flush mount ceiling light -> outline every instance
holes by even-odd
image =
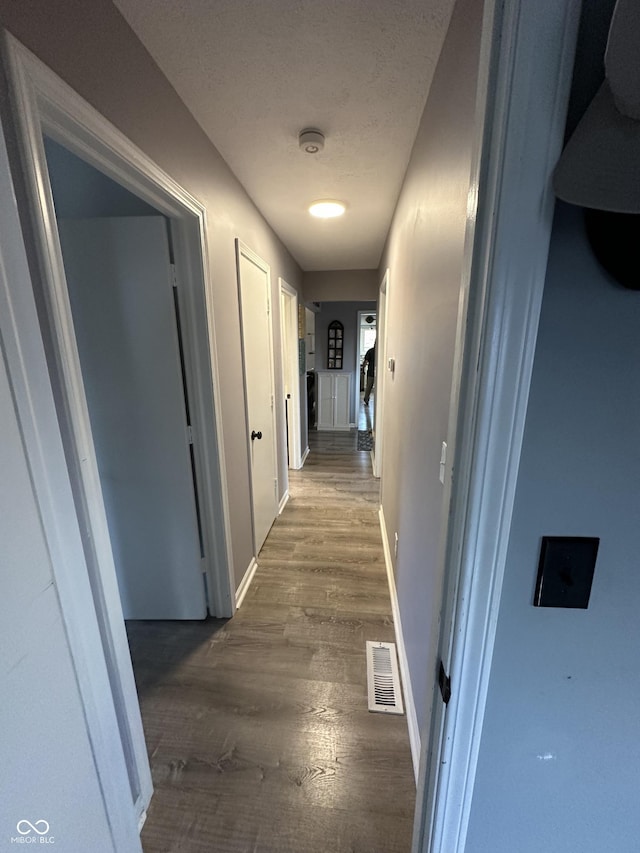
[[[334,218],[343,215],[346,209],[346,205],[339,201],[326,199],[313,202],[309,207],[309,213],[313,216],[319,218]]]
[[[299,146],[302,151],[309,154],[316,154],[323,150],[325,138],[323,133],[316,129],[309,128],[302,130],[299,134]]]

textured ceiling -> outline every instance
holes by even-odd
[[[113,0],[264,215],[304,270],[373,268],[377,266],[450,16],[452,0],[203,0]],[[307,213],[308,204],[316,198],[339,198],[349,205],[341,220],[317,221]],[[327,137],[324,151],[316,155],[303,154],[297,146],[298,131],[307,127],[319,127]]]

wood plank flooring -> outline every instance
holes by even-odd
[[[179,623],[130,622],[128,629],[155,789],[142,839],[145,853],[160,851],[213,851],[225,853],[409,853],[415,794],[406,719],[367,712],[365,640],[394,640],[394,636],[377,514],[378,484],[372,477],[369,453],[344,452],[353,434],[329,434],[343,448],[327,449],[324,434],[313,434],[314,446],[302,472],[290,472],[290,501],[272,529],[259,558],[259,568],[241,608],[232,620]]]

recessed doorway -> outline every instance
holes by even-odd
[[[16,120],[18,163],[15,170],[30,201],[31,223],[24,236],[28,252],[35,258],[33,282],[65,456],[66,472],[71,484],[93,606],[88,609],[74,591],[74,580],[64,562],[64,541],[53,570],[86,719],[107,811],[123,818],[117,829],[121,849],[132,849],[130,815],[142,822],[153,790],[123,616],[123,599],[113,557],[126,538],[127,513],[120,513],[118,534],[104,504],[121,504],[122,469],[103,471],[95,447],[102,444],[99,433],[115,434],[122,442],[109,450],[116,469],[133,445],[133,433],[142,432],[141,446],[157,444],[155,461],[176,451],[176,433],[181,447],[180,476],[185,487],[189,530],[178,548],[188,542],[192,591],[197,599],[197,615],[232,616],[234,605],[221,432],[216,411],[219,387],[210,307],[205,286],[208,276],[204,246],[204,209],[119,132],[17,42],[7,36],[5,50]],[[145,294],[135,311],[130,301],[136,286],[100,276],[122,250],[95,253],[76,226],[58,228],[45,144],[90,166],[98,183],[111,182],[109,191],[88,194],[105,206],[128,195],[132,210],[75,211],[70,217],[84,217],[105,246],[116,233],[127,236],[126,217],[152,231],[163,262],[155,280],[164,279],[164,332],[156,322],[155,281],[147,282]],[[156,340],[172,383],[173,438],[168,452],[153,424],[153,407],[137,412],[139,394],[148,384],[135,385],[138,368],[145,362],[153,368],[154,358],[142,344],[146,336]],[[152,532],[164,523],[144,520],[144,513],[153,502],[153,462],[146,465],[147,483],[138,495],[129,488],[129,506],[142,513],[131,526],[146,527],[135,562],[153,547]],[[113,715],[123,751],[120,756],[104,729],[109,715]],[[168,601],[180,596],[181,580],[156,583]],[[77,295],[95,272],[96,289],[79,310]],[[102,653],[108,676],[110,696],[102,691],[101,675],[92,676]],[[140,601],[155,598],[153,583],[145,584]],[[101,648],[86,642],[97,626]],[[68,278],[78,280],[68,288],[65,264],[76,269]],[[106,369],[101,392],[89,399]],[[178,282],[177,299],[172,284],[172,261]],[[158,387],[154,406],[167,403]],[[75,276],[86,259],[95,265]],[[117,416],[121,423],[113,430],[107,419]],[[121,335],[129,320],[133,325],[128,338]],[[106,319],[119,313],[120,328]],[[103,356],[90,365],[86,354]],[[86,202],[78,193],[67,201]]]

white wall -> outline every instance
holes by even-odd
[[[631,853],[640,847],[640,727],[640,566],[640,526],[637,519],[640,502],[640,294],[619,288],[595,263],[584,234],[581,210],[560,204],[556,213],[527,418],[468,841],[467,853],[603,853]],[[600,536],[601,542],[588,610],[533,608],[532,601],[542,535]]]
[[[437,67],[381,263],[378,283],[389,267],[387,306],[388,345],[386,355],[395,359],[395,375],[386,372],[381,495],[388,539],[392,544],[396,530],[400,541],[394,567],[404,640],[419,724],[427,724],[434,673],[443,572],[437,562],[443,512],[443,487],[439,480],[440,445],[447,437],[459,293],[463,266],[464,237],[467,220],[475,96],[483,4],[477,0],[458,0]],[[379,381],[383,365],[376,370]]]

